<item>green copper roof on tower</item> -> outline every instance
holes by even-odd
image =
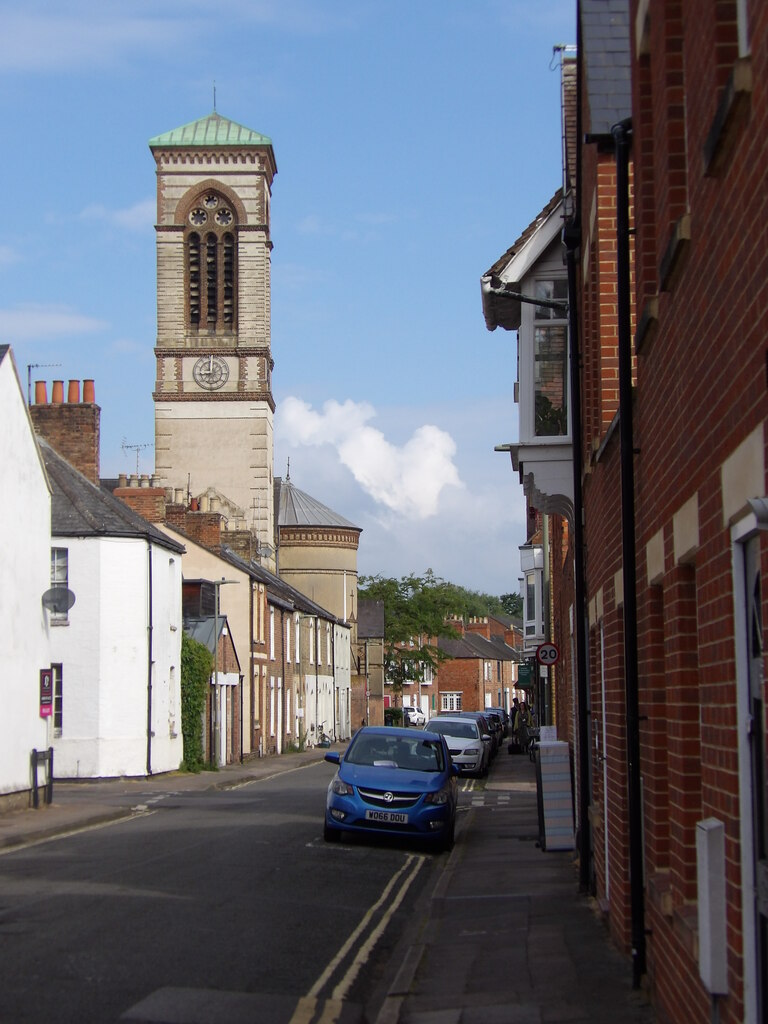
[[[272,140],[266,136],[225,118],[214,111],[205,117],[157,136],[149,140],[149,147],[188,147],[218,145],[241,146],[272,146]]]

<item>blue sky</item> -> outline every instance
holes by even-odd
[[[215,83],[217,112],[272,138],[278,168],[272,201],[272,340],[276,413],[275,473],[284,475],[289,460],[291,481],[362,528],[359,572],[398,576],[427,569],[470,589],[499,594],[518,589],[519,545],[525,541],[523,494],[508,456],[493,452],[494,445],[516,440],[515,336],[484,329],[479,279],[545,204],[561,182],[560,77],[552,47],[575,41],[575,0],[205,0],[80,0],[1,2],[0,64],[6,233],[0,243],[0,343],[11,343],[25,387],[29,364],[32,381],[93,378],[102,415],[102,475],[136,471],[137,444],[140,472],[152,472],[155,299],[155,167],[146,142],[152,137],[210,113]]]

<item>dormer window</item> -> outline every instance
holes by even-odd
[[[189,326],[197,332],[202,328],[209,333],[232,332],[235,322],[236,266],[236,246],[235,241],[236,217],[231,205],[215,192],[209,191],[198,197],[189,212],[185,239],[187,316]]]

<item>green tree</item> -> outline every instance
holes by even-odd
[[[203,715],[214,661],[212,653],[202,644],[183,633],[182,638],[181,667],[181,698],[183,749],[184,754],[181,769],[192,772],[200,772],[205,766],[203,747]]]
[[[456,611],[456,596],[453,587],[437,576],[429,568],[423,576],[410,575],[397,579],[380,576],[361,577],[359,581],[359,597],[382,601],[384,606],[385,636],[385,676],[391,683],[394,696],[402,700],[403,684],[423,679],[425,666],[435,668],[446,656],[438,647],[436,641],[439,635],[459,635],[446,621]]]
[[[518,618],[522,618],[523,612],[523,600],[521,594],[517,593],[509,593],[501,595],[500,601],[503,609],[506,614],[512,617]]]

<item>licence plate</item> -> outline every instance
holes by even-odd
[[[367,820],[401,824],[405,824],[409,821],[407,813],[382,810],[366,810],[365,816]]]

